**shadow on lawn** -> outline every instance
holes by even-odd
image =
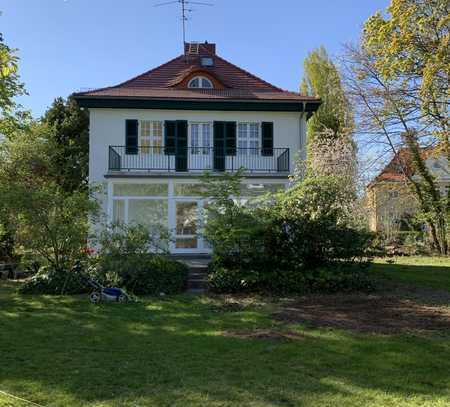
[[[0,295],[0,388],[23,395],[40,394],[39,401],[45,404],[74,406],[97,402],[125,405],[187,406],[193,404],[213,405],[228,402],[232,405],[248,404],[252,401],[283,406],[293,406],[310,397],[336,394],[343,398],[362,388],[405,398],[415,393],[424,396],[449,395],[445,378],[450,368],[450,346],[444,337],[378,337],[306,330],[304,340],[282,342],[265,339],[244,339],[219,335],[223,331],[272,327],[273,323],[265,314],[251,308],[238,312],[218,314],[211,312],[211,305],[196,298],[179,297],[125,305],[107,304],[95,306],[76,298],[12,296]]]
[[[446,305],[450,305],[450,258],[447,265],[423,265],[387,263],[388,264],[374,263],[371,267],[372,275],[382,283],[384,289],[396,289],[400,288],[400,296],[403,287],[407,288],[410,294],[416,294],[417,299],[421,299],[425,303]],[[405,290],[404,294],[408,294]]]
[[[444,280],[450,281],[450,266],[445,264],[441,265],[433,265],[429,264],[425,265],[402,263],[398,263],[394,259],[392,263],[388,263],[389,260],[386,260],[386,263],[373,263],[370,268],[374,271],[382,272],[388,275],[405,273],[411,276],[414,276],[426,278],[430,276]],[[450,257],[448,262],[450,265]]]

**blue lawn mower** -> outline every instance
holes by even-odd
[[[113,287],[105,287],[96,281],[90,278],[85,279],[92,288],[93,286],[93,291],[90,293],[89,298],[91,303],[96,304],[101,301],[110,301],[122,303],[128,302],[132,299],[125,291],[119,288]]]
[[[115,287],[106,287],[81,271],[81,267],[78,263],[75,267],[78,274],[85,282],[87,284],[93,288],[93,291],[90,293],[89,298],[91,303],[96,304],[102,301],[110,301],[114,302],[125,303],[131,301],[132,297],[123,290],[123,289]]]

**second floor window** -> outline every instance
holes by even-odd
[[[141,148],[141,153],[148,154],[161,154],[163,145],[163,133],[162,129],[163,127],[161,121],[156,121],[142,120],[140,123],[140,134],[139,145]]]
[[[191,154],[205,154],[205,155],[210,153],[211,139],[211,123],[190,123],[190,140]]]
[[[238,155],[258,155],[259,153],[260,140],[259,129],[259,123],[238,123],[238,135],[237,139]]]

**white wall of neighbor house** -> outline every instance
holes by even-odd
[[[90,152],[89,173],[90,183],[102,182],[108,169],[108,146],[112,145],[121,146],[125,145],[125,119],[161,121],[170,120],[185,120],[192,122],[232,121],[241,122],[257,122],[270,121],[274,123],[274,148],[290,148],[290,167],[292,172],[295,158],[299,155],[304,158],[306,154],[305,139],[306,120],[304,114],[297,112],[274,112],[208,111],[154,110],[122,109],[90,109]]]

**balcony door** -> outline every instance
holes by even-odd
[[[211,145],[212,131],[212,123],[208,122],[190,122],[189,143],[189,170],[200,170],[212,169],[212,149]]]

